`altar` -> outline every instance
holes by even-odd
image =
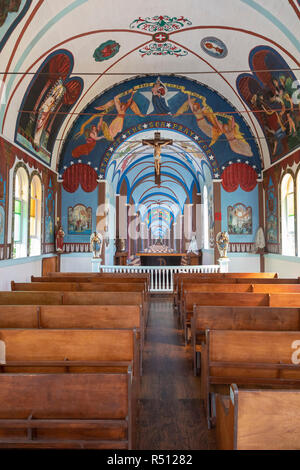
[[[180,266],[181,264],[182,257],[184,257],[187,255],[184,253],[137,253],[136,255],[140,258],[141,262],[141,266]]]

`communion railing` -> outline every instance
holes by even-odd
[[[110,266],[102,265],[93,260],[93,272],[110,273],[150,273],[150,293],[168,293],[173,292],[174,284],[174,273],[213,273],[220,272],[220,265],[210,265],[188,266],[166,266],[162,267],[156,266]]]

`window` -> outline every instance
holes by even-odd
[[[207,188],[208,187],[204,186],[203,195],[203,237],[204,249],[209,249],[209,226],[208,207],[208,195]]]
[[[30,246],[29,248],[30,256],[36,256],[41,254],[41,222],[42,192],[42,188],[41,181],[38,175],[35,174],[31,180],[30,191],[30,222],[29,226],[30,234]]]
[[[281,184],[281,221],[282,225],[281,229],[282,235],[282,255],[295,256],[295,202],[294,185],[294,181],[293,177],[290,173],[284,174]]]
[[[26,170],[20,166],[17,170],[15,174],[15,194],[13,206],[14,215],[13,246],[13,258],[27,257],[28,226],[28,176]]]

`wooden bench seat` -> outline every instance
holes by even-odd
[[[300,308],[280,308],[260,306],[256,307],[200,306],[194,306],[194,312],[191,321],[191,342],[193,350],[193,357],[194,375],[197,375],[199,360],[199,356],[201,352],[202,344],[205,340],[205,329],[238,330],[283,331],[300,331]]]
[[[253,388],[265,387],[272,388],[300,388],[300,369],[299,364],[294,364],[292,360],[295,351],[293,347],[299,340],[299,331],[262,331],[228,330],[206,330],[206,339],[202,345],[201,360],[201,396],[204,400],[204,404],[209,428],[215,424],[215,393],[223,393],[228,394],[228,386],[234,382],[239,386],[247,386]]]
[[[136,398],[134,390],[132,374],[130,368],[123,373],[41,374],[0,374],[0,448],[51,449],[135,449],[135,430]]]
[[[139,342],[140,358],[140,374],[142,375],[143,354],[144,340],[144,321],[141,308],[135,305],[129,306],[84,305],[79,308],[74,305],[39,306],[37,305],[0,305],[0,328],[35,328],[58,329],[102,329],[106,328],[111,329],[136,329]]]
[[[219,450],[300,450],[300,390],[287,390],[241,389],[236,384],[232,384],[230,388],[230,396],[216,395],[216,426],[217,446]]]

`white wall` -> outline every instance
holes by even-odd
[[[229,266],[229,272],[235,272],[233,273],[243,272],[247,273],[248,272],[260,272],[260,255],[248,253],[227,253],[228,258],[230,259]]]
[[[295,278],[300,276],[300,257],[294,257],[286,256],[271,254],[267,254],[265,257],[265,272],[278,272],[279,277],[284,278]]]
[[[91,262],[92,258],[92,253],[74,253],[72,254],[62,254],[60,260],[61,272],[92,272],[92,266]]]
[[[0,261],[0,291],[11,291],[11,281],[20,282],[31,282],[31,275],[37,276],[41,276],[42,268],[42,257],[38,256],[37,257],[25,258],[14,260]]]

